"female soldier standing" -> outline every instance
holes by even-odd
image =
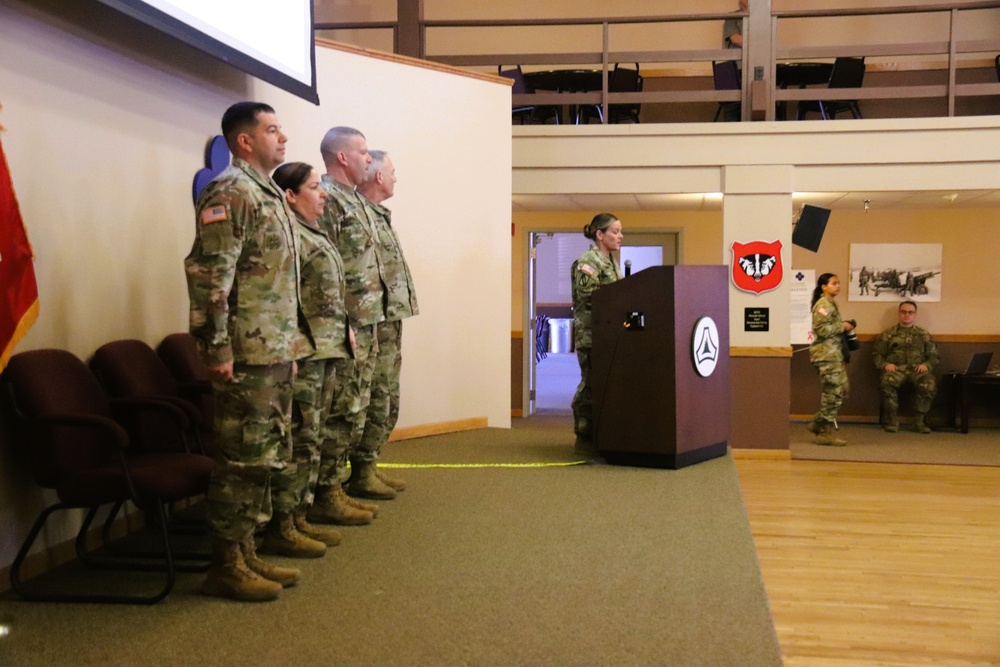
[[[593,417],[592,394],[590,384],[590,359],[592,332],[591,297],[598,288],[621,278],[617,260],[612,254],[620,250],[623,236],[621,222],[612,213],[600,213],[583,230],[584,236],[593,241],[593,245],[574,262],[571,269],[571,277],[574,317],[574,342],[581,371],[581,380],[572,402],[576,440],[574,450],[577,454],[592,457],[597,453],[593,441]]]
[[[840,290],[840,280],[835,274],[825,273],[818,278],[812,297],[812,326],[814,338],[810,346],[810,360],[819,372],[822,384],[822,393],[819,410],[808,427],[817,437],[816,442],[821,445],[844,446],[846,441],[835,436],[833,429],[840,406],[848,393],[848,378],[844,361],[843,333],[854,329],[853,323],[842,320],[835,299]]]

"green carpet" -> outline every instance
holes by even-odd
[[[200,596],[200,574],[182,574],[174,593],[156,607],[136,607],[26,603],[8,593],[0,598],[0,619],[10,625],[10,634],[0,640],[0,664],[27,667],[38,665],[587,665],[765,666],[782,664],[732,459],[727,456],[678,471],[588,465],[518,468],[471,468],[401,467],[392,471],[411,485],[397,500],[383,503],[380,516],[372,526],[344,529],[345,541],[320,560],[298,561],[304,580],[274,603],[242,604]],[[512,430],[491,429],[392,443],[385,451],[386,463],[572,463],[568,419],[531,419],[518,420]]]

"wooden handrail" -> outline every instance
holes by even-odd
[[[990,1],[945,3],[934,5],[921,5],[841,9],[814,10],[772,11],[771,16],[777,18],[808,18],[875,15],[934,13],[948,12],[954,10],[971,10],[1000,8],[1000,2],[993,0]]]

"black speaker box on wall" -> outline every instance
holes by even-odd
[[[818,251],[831,211],[824,208],[808,205],[804,205],[798,221],[793,231],[792,238],[792,243],[798,245],[814,252]]]

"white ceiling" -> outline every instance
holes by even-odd
[[[554,195],[513,195],[513,211],[583,211],[606,210],[660,211],[668,210],[703,211],[721,209],[722,196],[718,193],[664,194],[604,194],[583,193]],[[970,190],[965,191],[873,192],[848,192],[794,193],[793,198],[794,205],[809,204],[835,210],[863,209],[865,200],[869,200],[871,209],[995,208],[1000,206],[1000,190]]]

